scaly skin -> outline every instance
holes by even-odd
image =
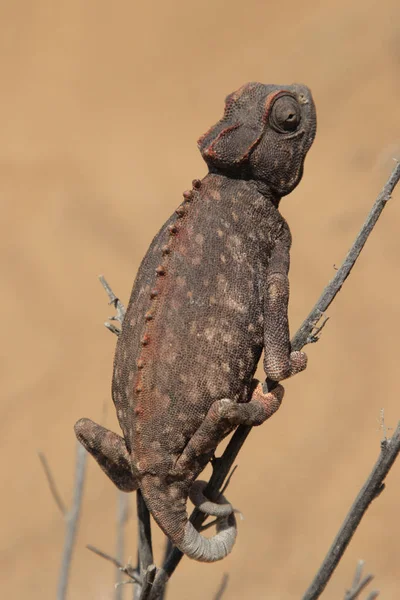
[[[253,378],[261,353],[265,350],[264,367],[267,376],[278,382],[304,369],[306,365],[305,353],[291,352],[287,312],[289,294],[288,277],[291,237],[289,227],[278,210],[280,198],[290,192],[301,179],[305,156],[315,136],[316,122],[314,105],[308,88],[298,85],[284,87],[251,83],[227,97],[224,117],[199,140],[199,147],[211,171],[202,181],[194,180],[192,189],[184,193],[184,201],[155,237],[139,269],[116,348],[112,391],[123,438],[86,419],[81,419],[75,427],[78,438],[117,486],[127,492],[140,487],[149,510],[163,531],[182,552],[195,559],[211,562],[222,558],[232,549],[236,534],[235,520],[230,504],[203,503],[205,512],[219,515],[216,535],[208,540],[195,530],[188,520],[186,505],[191,486],[212,456],[219,442],[239,424],[260,425],[278,409],[283,396],[282,385],[265,394],[260,383]]]

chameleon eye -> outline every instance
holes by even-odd
[[[291,96],[285,95],[277,98],[272,107],[270,115],[270,125],[277,131],[281,133],[290,132],[294,132],[299,126],[301,119],[301,115],[300,108],[296,100]]]

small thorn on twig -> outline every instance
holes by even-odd
[[[378,488],[375,493],[374,499],[376,499],[384,490],[386,486],[385,487],[385,483],[381,483],[381,484]]]
[[[326,316],[321,325],[317,327],[314,327],[312,332],[307,339],[306,344],[315,343],[320,340],[320,334],[323,329],[328,321],[330,317]]]
[[[385,421],[384,409],[383,407],[380,411],[379,426],[382,431],[381,450],[385,450],[390,442],[390,438],[387,437],[387,432],[393,429],[394,428],[388,427],[387,428]]]

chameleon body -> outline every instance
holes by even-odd
[[[278,409],[283,396],[283,387],[278,384],[271,392],[264,392],[261,383],[253,378],[263,349],[265,373],[276,383],[302,370],[306,367],[306,355],[300,352],[291,352],[287,312],[289,295],[288,276],[291,235],[287,224],[278,210],[279,200],[297,185],[302,176],[304,159],[314,139],[316,128],[315,108],[310,91],[303,85],[280,86],[249,83],[227,97],[224,117],[197,142],[210,171],[202,181],[194,180],[192,189],[185,192],[183,202],[156,235],[138,271],[116,348],[112,393],[123,437],[83,418],[75,426],[77,437],[120,490],[131,491],[140,488],[148,508],[163,531],[180,550],[192,558],[210,562],[224,558],[235,542],[236,526],[232,507],[228,504],[219,505],[203,500],[203,511],[218,515],[216,536],[207,538],[197,532],[188,520],[186,505],[193,483],[213,455],[218,443],[239,424],[259,425]]]

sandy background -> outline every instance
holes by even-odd
[[[300,187],[281,204],[293,232],[291,317],[292,331],[300,324],[345,253],[400,152],[400,5],[398,1],[261,2],[256,0],[135,2],[17,0],[0,5],[1,109],[0,113],[1,293],[1,522],[0,588],[2,599],[54,599],[64,533],[63,521],[51,496],[37,457],[38,448],[46,453],[65,501],[71,498],[75,445],[72,424],[83,415],[99,421],[107,404],[106,425],[117,430],[109,389],[115,340],[101,325],[110,311],[96,275],[104,272],[121,298],[126,301],[139,263],[157,229],[181,201],[181,192],[207,171],[196,147],[196,138],[221,116],[224,96],[249,80],[273,83],[304,82],[312,88],[318,110],[318,131]],[[379,450],[379,410],[385,406],[387,425],[394,426],[399,418],[398,295],[400,192],[398,188],[349,281],[329,312],[331,319],[319,344],[308,348],[309,370],[287,383],[285,405],[272,420],[253,432],[239,458],[239,469],[230,486],[230,498],[245,514],[234,553],[220,564],[202,565],[185,559],[171,582],[169,599],[211,599],[225,571],[231,575],[225,599],[262,598],[285,600],[301,598]],[[397,463],[387,480],[387,490],[371,507],[323,598],[341,599],[359,557],[365,559],[385,600],[400,597],[400,467]],[[114,553],[117,491],[90,459],[81,526],[71,575],[69,599],[113,599],[113,567],[85,550],[87,542]],[[135,525],[130,523],[126,559],[135,554]],[[163,539],[154,529],[156,557],[160,555]]]

